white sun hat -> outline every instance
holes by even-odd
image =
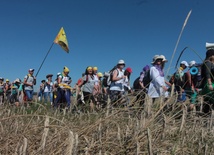
[[[152,60],[151,64],[154,64],[157,59],[162,59],[164,58],[160,55],[155,55],[153,58],[153,62]]]
[[[162,58],[164,59],[161,61],[168,62],[168,61],[165,57],[164,55],[160,55],[161,59]]]

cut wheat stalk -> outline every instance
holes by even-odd
[[[148,153],[149,155],[153,155],[152,148],[152,137],[150,131],[150,130],[151,129],[147,128],[147,132],[148,142]]]
[[[25,155],[27,154],[27,150],[28,142],[27,138],[24,137],[23,143],[23,147],[22,154]]]
[[[187,108],[185,104],[183,102],[182,105],[183,109],[182,107],[183,110],[182,119],[179,131],[181,132],[183,129],[185,123],[186,117]]]
[[[73,153],[73,151],[75,143],[74,133],[71,131],[69,131],[68,144],[66,154],[68,155],[72,155]]]

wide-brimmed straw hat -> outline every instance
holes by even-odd
[[[52,77],[53,75],[54,74],[50,74],[46,75],[46,78]]]
[[[163,61],[163,56],[159,55],[155,55],[153,58],[153,61],[150,63],[153,64],[157,61],[155,60],[162,59]]]
[[[161,59],[162,58],[164,59],[161,61],[165,62],[169,62],[168,61],[165,57],[164,55],[160,55]]]

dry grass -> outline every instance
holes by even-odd
[[[213,154],[214,138],[213,120],[209,117],[204,117],[188,113],[185,104],[174,103],[174,96],[166,102],[161,103],[161,101],[155,103],[151,108],[150,115],[148,115],[148,109],[140,110],[137,105],[131,109],[125,108],[111,109],[100,112],[78,114],[70,112],[66,113],[55,111],[39,106],[31,112],[29,109],[10,107],[1,107],[0,112],[0,154],[45,154],[86,154],[90,155],[95,154],[132,154],[161,154],[165,155],[170,154]],[[166,111],[165,104],[170,108]]]

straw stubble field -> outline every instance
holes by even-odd
[[[201,116],[194,113],[188,113],[186,104],[179,104],[174,102],[174,96],[166,102],[159,101],[152,105],[151,110],[148,110],[149,101],[145,102],[147,106],[143,109],[139,109],[137,105],[130,108],[116,108],[112,109],[108,108],[104,110],[97,112],[75,113],[70,111],[66,113],[52,110],[37,103],[30,108],[20,108],[4,106],[0,110],[0,154],[46,154],[86,154],[90,155],[95,154],[119,154],[123,155],[126,154],[130,155],[135,154],[161,154],[165,155],[170,154],[213,154],[214,142],[214,134],[213,121],[211,116]]]

